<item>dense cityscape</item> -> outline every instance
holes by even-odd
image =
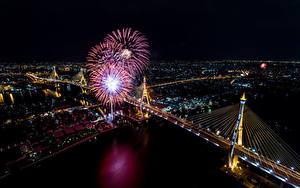
[[[22,187],[39,188],[43,187],[126,188],[158,188],[162,187],[183,188],[217,187],[278,188],[300,188],[299,108],[300,104],[300,11],[300,3],[296,1],[275,1],[261,0],[243,1],[203,0],[176,0],[126,1],[122,0],[104,1],[95,0],[75,1],[0,1],[0,188]]]
[[[215,136],[230,140],[232,133],[226,138],[209,123],[199,121],[200,115],[212,114],[216,111],[238,103],[242,93],[246,92],[247,105],[254,110],[257,115],[267,122],[268,126],[298,153],[300,149],[296,139],[300,128],[293,124],[297,118],[289,119],[297,113],[290,110],[300,103],[298,98],[300,90],[299,62],[269,61],[223,60],[221,61],[207,61],[193,62],[183,61],[165,62],[167,61],[153,62],[151,67],[146,72],[145,80],[141,77],[135,81],[131,98],[143,99],[146,90],[148,99],[144,101],[145,105],[150,104],[161,111],[153,112],[153,108],[140,110],[139,106],[136,107],[129,102],[116,108],[114,114],[114,119],[110,120],[110,109],[100,104],[87,86],[89,79],[86,66],[82,63],[73,63],[69,62],[20,64],[2,64],[1,69],[1,128],[1,181],[10,186],[10,179],[28,168],[36,169],[58,155],[64,155],[63,152],[83,143],[97,142],[105,134],[112,135],[129,127],[136,127],[140,129],[151,121],[168,122],[181,128],[189,136],[200,136],[197,142],[203,142],[201,130],[206,130]],[[281,181],[260,170],[252,169],[251,164],[240,161],[238,165],[240,169],[227,177],[235,176],[237,184],[245,186],[265,186],[270,187],[296,185],[298,180],[291,181],[285,178]],[[219,172],[226,163],[226,149],[217,142],[207,141],[212,138],[203,136],[204,141],[213,143],[208,147],[219,147],[222,152],[220,159],[224,162],[219,168]],[[299,169],[296,165],[288,167],[297,175]],[[171,114],[167,116],[157,114],[160,112]],[[224,173],[230,173],[223,169]],[[279,115],[274,117],[274,113]]]

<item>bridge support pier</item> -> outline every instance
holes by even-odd
[[[228,166],[231,170],[235,170],[233,169],[237,166],[238,160],[238,156],[235,155],[231,156],[229,152],[228,159]]]

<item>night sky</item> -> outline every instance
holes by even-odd
[[[167,1],[159,0],[146,1],[140,0],[133,1],[111,0],[104,1],[84,0],[80,3],[73,1],[52,1],[0,0],[0,61],[84,61],[90,48],[102,40],[105,35],[113,30],[124,27],[131,27],[140,31],[146,35],[150,42],[153,60],[168,59],[206,60],[215,59],[267,59],[300,60],[300,1],[296,0],[211,0],[171,0]]]

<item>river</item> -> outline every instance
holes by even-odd
[[[173,125],[163,120],[154,118],[140,127],[124,126],[113,132],[101,135],[95,140],[80,145],[40,164],[25,170],[16,175],[10,177],[3,181],[1,187],[92,187],[115,188],[120,187],[124,188],[151,187],[219,187],[225,185],[229,187],[237,187],[238,185],[235,180],[218,169],[225,164],[225,151],[222,150],[189,132]]]

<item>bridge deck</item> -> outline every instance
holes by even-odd
[[[293,186],[300,186],[300,173],[289,168],[285,166],[267,158],[259,155],[251,150],[238,145],[237,144],[234,150],[234,154],[238,156],[238,157],[270,174],[279,179]],[[220,147],[227,150],[230,146],[230,142],[226,140],[222,137],[204,129],[197,127],[199,126],[188,121],[180,118],[172,114],[166,112],[160,109],[153,106],[146,104],[142,105],[143,110],[147,111],[152,114],[160,117],[165,119],[170,122],[188,130],[198,135],[206,140],[218,145]],[[128,103],[137,107],[140,107],[140,103],[132,97],[129,96],[124,100]]]

